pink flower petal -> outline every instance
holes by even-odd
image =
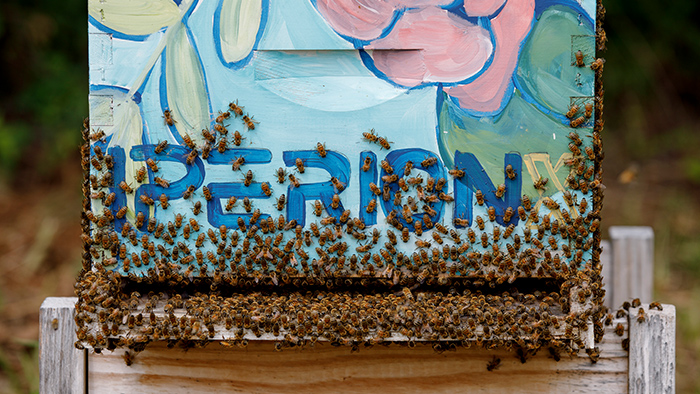
[[[370,40],[378,37],[391,22],[396,6],[394,1],[378,0],[318,0],[316,5],[318,10],[334,30],[343,35],[354,37],[363,40]]]
[[[458,99],[461,107],[483,112],[490,112],[497,111],[500,107],[506,92],[509,88],[512,75],[517,64],[518,56],[521,43],[529,33],[534,15],[534,0],[509,0],[505,7],[496,17],[491,20],[491,26],[496,41],[496,45],[493,62],[487,70],[471,83],[444,89],[448,94]]]
[[[424,9],[406,11],[386,37],[376,40],[365,48],[370,49],[387,49],[373,52],[372,56],[376,67],[393,81],[405,86],[416,86],[424,82],[457,82],[466,79],[480,71],[493,50],[488,31],[446,11],[436,6]],[[403,49],[403,51],[389,50],[391,49]]]
[[[507,0],[464,0],[464,8],[467,15],[472,16],[489,16],[496,12]]]

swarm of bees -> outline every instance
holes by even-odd
[[[283,216],[263,214],[247,197],[240,199],[190,185],[181,196],[192,204],[192,214],[174,213],[173,220],[160,222],[147,212],[130,212],[121,196],[135,194],[138,186],[114,178],[112,167],[121,165],[100,149],[101,134],[84,127],[83,166],[83,268],[76,286],[77,347],[87,345],[97,350],[127,347],[138,353],[151,341],[166,340],[170,346],[204,346],[216,338],[223,347],[245,346],[248,340],[270,334],[277,342],[275,349],[312,345],[319,341],[355,347],[395,342],[432,344],[437,351],[456,346],[513,347],[523,360],[544,346],[554,354],[577,351],[585,346],[583,333],[593,321],[595,341],[602,339],[605,314],[599,262],[600,213],[603,198],[600,180],[602,88],[593,104],[571,107],[568,116],[574,129],[595,115],[590,147],[573,129],[569,147],[572,157],[567,185],[577,192],[559,203],[548,197],[533,202],[525,195],[518,206],[497,209],[488,203],[489,199],[507,196],[506,184],[495,186],[492,196],[476,189],[474,204],[485,211],[471,221],[458,216],[450,225],[439,221],[435,204],[452,204],[455,198],[446,192],[447,177],[412,176],[413,168],[435,168],[439,160],[432,156],[399,167],[369,157],[361,163],[362,172],[380,164],[385,180],[381,188],[372,182],[368,188],[374,198],[362,211],[371,215],[384,203],[395,206],[385,215],[389,227],[382,231],[365,224],[361,214],[341,207],[340,195],[347,185],[335,176],[330,180],[335,190],[331,200],[311,202],[316,221],[304,226]],[[213,127],[191,135],[204,142],[198,147],[190,136],[182,137],[189,149],[188,164],[216,149],[223,153],[231,146],[240,146],[245,137],[229,123],[237,119],[251,132],[258,124],[236,101],[215,116]],[[232,226],[210,226],[202,217],[202,197],[207,201],[219,199],[226,212],[241,206],[250,216]],[[149,175],[163,189],[171,185],[159,174],[159,162],[150,157],[134,176],[137,183],[144,183]],[[141,194],[136,198],[153,209],[165,209],[173,203],[167,196]],[[256,174],[246,169],[243,155],[232,162],[232,170],[243,172],[241,182],[250,187]],[[260,187],[265,196],[276,196],[276,209],[282,212],[288,201],[284,194],[275,194],[273,185],[264,181]],[[362,139],[390,151],[392,143],[372,130],[362,133]],[[273,173],[279,184],[301,185],[296,175],[282,168]],[[464,178],[467,169],[455,168],[448,172],[454,179]],[[301,159],[294,161],[295,174],[304,174],[306,163]],[[512,181],[522,175],[509,166],[503,174]],[[542,177],[532,185],[544,193],[548,180]],[[322,159],[329,153],[320,141],[314,146]],[[156,156],[169,149],[168,141],[156,144]],[[176,123],[169,110],[163,116],[169,127]],[[486,366],[489,371],[497,369],[501,360],[494,359]],[[324,210],[339,209],[342,214],[324,216]],[[521,232],[511,221],[526,221]],[[403,244],[413,247],[413,253],[404,252]],[[541,215],[539,206],[545,206],[550,213]]]

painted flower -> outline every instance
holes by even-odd
[[[513,90],[512,77],[517,64],[519,51],[532,26],[535,12],[535,0],[466,0],[462,1],[442,0],[316,0],[316,7],[334,30],[363,50],[363,58],[367,66],[378,76],[400,86],[412,88],[439,84],[445,92],[459,102],[460,107],[482,114],[492,114],[501,111]]]

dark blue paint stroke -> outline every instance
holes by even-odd
[[[155,149],[156,145],[139,145],[133,147],[130,153],[130,157],[135,161],[144,161],[149,158],[161,162],[176,162],[184,165],[187,171],[185,175],[179,180],[170,182],[170,188],[164,188],[159,185],[153,183],[139,186],[135,191],[135,211],[144,213],[147,220],[150,216],[148,206],[140,201],[140,195],[145,194],[157,201],[158,197],[163,193],[167,196],[169,200],[176,200],[182,198],[183,194],[190,185],[194,185],[198,189],[204,181],[205,171],[204,165],[201,159],[197,157],[192,165],[188,165],[186,161],[190,151],[185,146],[170,145],[160,154],[155,154]],[[154,175],[148,167],[149,178],[152,182]],[[160,209],[160,204],[155,203],[156,211]]]
[[[510,207],[515,211],[519,205],[522,189],[522,157],[516,153],[511,153],[505,154],[504,163],[504,168],[510,164],[518,176],[513,181],[504,175],[506,190],[502,198],[497,198],[495,194],[496,188],[476,157],[473,153],[466,153],[455,150],[455,166],[465,171],[465,176],[457,180],[473,191],[481,190],[487,206],[494,207],[496,211],[496,222],[504,226],[511,224],[517,225],[519,221],[518,215],[514,213],[509,223],[504,223],[503,219],[503,215],[506,209]],[[467,218],[471,223],[471,216]]]
[[[360,153],[360,168],[364,165],[365,158],[370,157],[372,161],[369,171],[364,171],[360,170],[359,174],[360,196],[360,205],[359,218],[367,225],[375,225],[377,222],[377,208],[371,213],[367,213],[367,207],[373,199],[376,201],[377,196],[370,190],[369,185],[371,183],[377,183],[378,174],[377,167],[377,156],[371,151],[364,151]]]
[[[418,148],[409,148],[391,151],[385,158],[389,165],[393,167],[396,174],[403,178],[405,167],[408,161],[413,162],[413,168],[427,172],[431,176],[436,179],[447,177],[446,170],[440,158],[434,153],[430,151]],[[431,217],[431,221],[438,222],[442,219],[444,206],[444,201],[427,204],[436,211],[436,215]],[[385,201],[380,198],[380,204],[386,217],[394,209],[393,200]],[[399,189],[398,182],[386,183],[380,179],[380,189],[383,190],[385,185],[388,185],[394,194]],[[437,164],[425,168],[421,163],[425,159],[430,157],[437,158]],[[400,212],[395,216],[404,226],[409,228],[410,231],[414,231],[414,226],[407,223]],[[412,214],[414,220],[423,220],[423,213]],[[380,176],[390,175],[383,168]],[[448,193],[447,184],[442,191]]]
[[[230,164],[239,157],[243,157],[245,159],[245,163],[258,164],[263,164],[271,162],[272,158],[272,153],[267,149],[253,149],[238,148],[234,149],[229,149],[224,152],[226,153],[221,153],[217,150],[212,150],[208,159],[206,160],[211,164]]]
[[[230,183],[209,183],[207,186],[214,197],[213,199],[207,202],[207,211],[208,221],[212,226],[219,227],[224,224],[227,227],[234,227],[238,226],[238,219],[242,217],[247,227],[250,223],[253,213],[224,213],[222,205],[222,199],[225,200],[233,196],[239,199],[247,197],[253,199],[266,199],[270,198],[262,191],[261,183],[254,182],[247,186],[242,182],[234,182]],[[266,219],[271,215],[262,213],[259,220]]]
[[[305,201],[310,200],[320,199],[329,215],[339,218],[345,210],[341,202],[337,209],[333,209],[331,205],[333,195],[336,194],[336,189],[330,181],[304,184],[297,187],[290,185],[288,189],[287,221],[296,220],[298,224],[305,226],[306,208]],[[304,150],[302,151],[283,151],[283,161],[287,167],[294,167],[297,158],[303,159],[306,168],[318,168],[323,169],[347,186],[350,178],[350,163],[346,157],[334,151],[326,151],[326,157],[321,157],[316,150]],[[338,190],[339,195],[343,192]]]
[[[224,59],[221,47],[220,18],[221,11],[223,4],[223,0],[220,0],[215,12],[213,22],[213,30],[214,46],[218,57],[222,64],[235,70],[245,67],[251,60],[263,34],[267,22],[269,9],[269,0],[262,0],[261,9],[261,18],[260,23],[253,47],[249,54],[244,58],[236,62],[228,62]]]
[[[457,223],[453,223],[456,228],[463,228],[471,226],[473,214],[473,193],[469,188],[466,182],[462,181],[461,179],[455,178],[453,183],[454,191],[454,195],[453,218],[467,220],[467,226],[457,225]]]

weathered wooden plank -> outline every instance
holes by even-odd
[[[633,298],[639,298],[643,302],[647,303],[652,301],[653,283],[653,255],[654,251],[653,244],[654,235],[652,227],[612,226],[609,230],[612,243],[612,260],[611,285],[613,290],[610,298],[612,307],[616,307]]]
[[[251,341],[246,349],[224,349],[215,343],[204,349],[191,349],[186,352],[178,349],[167,349],[163,343],[152,344],[144,352],[137,354],[131,366],[126,366],[123,357],[124,349],[89,355],[89,392],[107,393],[142,392],[160,393],[232,391],[246,393],[261,392],[272,393],[327,392],[348,393],[357,392],[410,393],[417,392],[448,393],[463,392],[586,393],[594,392],[619,393],[627,391],[627,354],[620,345],[621,339],[610,331],[599,346],[602,358],[594,365],[583,351],[576,358],[562,353],[560,362],[554,361],[545,348],[524,364],[519,361],[514,352],[503,349],[489,350],[473,348],[437,353],[429,346],[418,345],[414,350],[399,346],[363,348],[353,354],[348,347],[333,347],[326,343],[300,349],[286,349],[277,353],[271,341]],[[491,372],[487,371],[486,365],[494,356],[501,359],[500,367]],[[615,322],[623,322],[626,326],[626,318]]]
[[[84,393],[86,386],[86,351],[76,349],[73,344],[77,339],[75,333],[75,323],[73,318],[75,304],[77,299],[72,297],[47,297],[40,307],[40,330],[39,353],[40,383],[40,392],[44,394],[55,393]]]
[[[651,393],[675,393],[675,327],[676,311],[673,305],[663,305],[663,311],[650,310],[648,305],[644,304],[641,308],[630,308],[629,334],[630,342],[629,367],[629,392],[634,394]],[[645,321],[638,321],[641,309],[644,309]]]

